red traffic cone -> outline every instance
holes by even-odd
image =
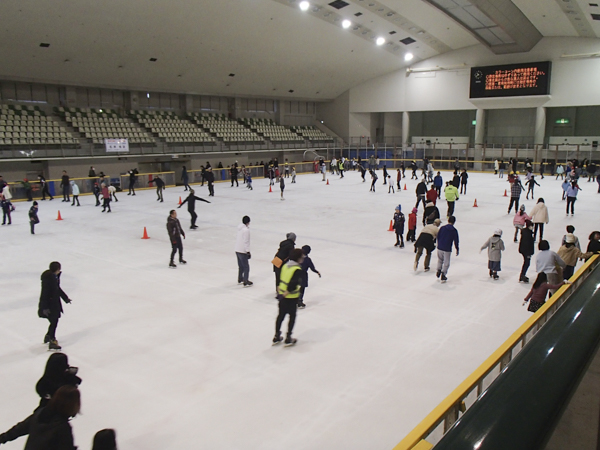
[[[327,179],[326,185],[329,185],[329,180]]]
[[[507,191],[505,188],[504,197],[507,197]]]
[[[394,231],[393,224],[393,220],[390,220],[390,223],[388,231]]]
[[[273,186],[269,185],[269,193],[273,192],[272,191],[272,187]]]
[[[477,203],[477,199],[475,199],[473,207],[478,207]]]
[[[405,182],[404,186],[404,190],[407,190],[407,186]]]
[[[144,227],[143,237],[140,239],[150,239],[148,235],[146,227]]]
[[[56,220],[58,221],[62,221],[64,219],[62,219],[60,211],[58,211],[58,215]]]
[[[177,204],[182,205],[182,200],[180,195],[179,199],[179,203]]]

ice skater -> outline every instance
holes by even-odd
[[[344,167],[344,163],[342,159],[340,159],[338,163],[338,169],[340,176],[340,178],[344,178],[344,173],[343,173],[345,168]]]
[[[30,225],[30,230],[31,234],[35,234],[35,225],[39,223],[40,222],[38,216],[38,202],[34,201],[30,209],[28,214]]]
[[[548,278],[548,282],[552,284],[558,284],[563,278],[559,272],[565,269],[566,265],[564,261],[560,258],[556,252],[550,250],[550,246],[547,240],[541,240],[538,245],[539,252],[536,258],[536,272],[539,273],[544,272]],[[554,295],[554,289],[551,290],[551,295]]]
[[[548,291],[554,291],[565,284],[571,284],[567,281],[558,282],[555,284],[550,284],[546,273],[540,271],[530,291],[527,295],[524,300],[523,306],[529,302],[528,311],[535,313],[539,308],[545,304]]]
[[[280,281],[277,288],[279,305],[279,312],[275,326],[275,335],[273,339],[273,344],[278,344],[283,340],[281,333],[281,327],[286,315],[289,315],[288,330],[285,341],[286,346],[295,345],[297,340],[292,338],[292,334],[295,322],[302,281],[302,270],[301,266],[305,257],[301,249],[293,249],[290,254],[288,262],[281,266],[281,272]]]
[[[165,184],[163,180],[158,176],[157,176],[153,178],[152,182],[156,184],[157,201],[163,202],[164,200],[163,195],[163,191],[165,188]]]
[[[433,224],[434,220],[440,218],[440,214],[439,210],[436,205],[432,202],[427,203],[427,204],[423,214],[422,224],[425,226],[428,224]]]
[[[505,249],[504,243],[501,238],[502,234],[502,229],[496,229],[492,237],[491,237],[484,243],[480,249],[480,252],[487,248],[488,250],[488,262],[489,276],[495,280],[499,280],[498,272],[501,271],[501,259],[502,253]]]
[[[191,189],[189,185],[189,175],[185,165],[182,168],[181,179],[182,183],[184,186],[184,191],[186,191],[189,189]]]
[[[321,274],[315,267],[309,255],[311,251],[311,247],[309,245],[305,245],[301,248],[304,256],[302,264],[301,262],[302,274],[302,282],[301,286],[299,299],[298,306],[301,309],[305,308],[304,298],[305,290],[308,286],[308,269],[317,274],[321,279]]]
[[[427,272],[430,270],[430,264],[432,252],[435,248],[435,244],[441,223],[441,219],[435,219],[432,224],[426,225],[421,232],[415,243],[415,252],[416,254],[414,264],[414,270],[417,271],[419,262],[424,250],[426,251],[426,254],[424,262],[424,271]]]
[[[62,202],[69,202],[70,200],[69,196],[70,186],[70,181],[69,176],[68,176],[66,171],[63,171],[62,174],[60,186],[62,189],[63,194],[63,198]]]
[[[63,311],[61,303],[61,299],[66,303],[70,304],[72,301],[64,291],[60,288],[61,264],[55,261],[50,263],[49,269],[43,272],[41,276],[41,293],[38,308],[38,317],[46,319],[50,322],[48,330],[44,338],[44,344],[49,343],[49,350],[60,350],[61,348],[56,338],[56,331],[60,317]]]
[[[138,169],[133,169],[126,172],[129,176],[129,191],[127,195],[131,195],[135,196],[135,184],[137,180]]]
[[[185,238],[185,234],[177,217],[177,213],[175,210],[171,210],[168,217],[167,222],[167,229],[171,243],[172,247],[172,251],[171,253],[169,267],[173,268],[177,267],[174,262],[174,258],[178,250],[179,252],[179,261],[182,265],[187,263],[183,258],[183,246],[181,237]]]
[[[296,183],[296,175],[297,175],[295,166],[293,166],[292,169],[291,173],[292,177],[292,179],[291,183]]]
[[[252,177],[250,173],[251,172],[248,172],[246,181],[246,185],[247,189],[252,190],[253,190],[252,183]]]
[[[434,186],[436,191],[437,191],[437,196],[439,200],[441,197],[441,191],[443,184],[443,179],[440,172],[438,171],[436,176],[434,177],[433,186]]]
[[[289,178],[290,176],[290,170],[288,162],[288,160],[286,157],[284,164],[284,176],[285,178]]]
[[[405,217],[401,210],[401,205],[397,205],[395,211],[393,218],[393,227],[396,236],[396,240],[395,247],[404,248],[404,240],[403,236],[405,224]]]
[[[416,193],[417,201],[414,208],[418,208],[420,203],[422,202],[425,209],[426,205],[426,201],[425,201],[427,193],[427,186],[425,182],[425,180],[421,180],[418,184],[415,191]]]
[[[366,173],[366,171],[365,167],[361,164],[359,162],[358,167],[361,174],[361,177],[364,183],[366,181],[365,177]],[[323,181],[325,181],[324,179]]]
[[[511,196],[508,210],[507,214],[510,214],[511,210],[514,204],[515,212],[517,212],[519,208],[520,195],[524,189],[518,177],[516,175],[511,184]]]
[[[280,186],[280,200],[285,200],[284,196],[285,184],[284,177],[281,177],[279,182]]]
[[[531,262],[531,257],[533,256],[535,249],[533,233],[533,222],[530,220],[526,220],[524,228],[521,231],[521,236],[519,244],[519,252],[523,257],[523,263],[520,274],[519,278],[519,282],[529,283],[529,279],[526,275]]]
[[[406,240],[408,242],[415,242],[416,238],[417,216],[417,208],[413,208],[411,213],[409,215],[408,226],[408,230]]]
[[[395,193],[394,185],[391,179],[391,177],[389,174],[387,178],[389,186],[388,189],[388,193]]]
[[[369,171],[371,175],[372,179],[371,187],[370,188],[370,192],[376,192],[375,187],[378,177],[376,173],[371,168]]]
[[[579,259],[584,260],[590,258],[593,254],[592,252],[586,253],[582,253],[580,249],[577,248],[576,243],[576,237],[571,233],[567,233],[565,241],[556,254],[565,262],[565,267],[563,271],[563,279],[569,280],[573,276],[575,268]]]
[[[572,233],[575,239],[574,245],[580,250],[581,250],[580,242],[577,236],[574,235],[575,229],[575,227],[571,225],[567,225],[569,226],[566,226],[566,233],[568,234],[563,235],[562,242],[561,240],[561,245],[565,245],[567,236]]]
[[[446,186],[444,192],[448,207],[447,208],[447,217],[453,216],[455,207],[455,203],[459,198],[459,192],[457,188],[453,185],[446,181]]]
[[[195,205],[196,199],[203,202],[210,203],[210,202],[202,198],[195,196],[195,192],[190,186],[189,191],[190,193],[178,208],[180,208],[187,203],[188,211],[191,217],[191,224],[190,229],[195,229],[199,226],[196,226],[197,215],[195,212]]]
[[[0,194],[0,205],[2,210],[3,216],[3,220],[2,225],[6,225],[8,218],[8,225],[12,225],[11,214],[11,204],[10,200],[6,199],[4,195]]]
[[[533,200],[534,196],[534,189],[535,185],[540,186],[540,184],[535,181],[535,176],[531,175],[529,179],[525,184],[528,188],[526,195],[526,199],[528,200],[529,198],[530,193],[531,195]]]
[[[389,176],[386,165],[384,163],[383,168],[383,178],[384,180],[383,185],[386,185],[390,177]]]
[[[67,354],[57,352],[51,354],[47,361],[43,375],[37,382],[35,387],[36,391],[40,397],[40,401],[36,411],[47,406],[51,399],[55,394],[57,390],[64,386],[69,386],[78,387],[83,380],[77,376],[78,368],[69,365]]]
[[[243,283],[244,287],[254,285],[249,279],[249,269],[250,271],[249,260],[251,259],[250,246],[250,232],[249,228],[251,220],[249,216],[244,216],[241,224],[238,225],[235,248],[238,265],[238,284]]]
[[[75,182],[76,181],[70,181],[72,193],[72,201],[71,206],[74,206],[76,202],[78,207],[79,205],[80,207],[80,203],[78,198],[80,194],[80,190],[78,186]]]
[[[400,169],[397,169],[397,171],[396,178],[397,178],[396,182],[397,190],[399,191],[401,190],[401,186],[400,184],[402,177],[402,175]]]
[[[275,284],[277,290],[280,280],[280,275],[283,264],[287,262],[289,258],[292,251],[295,248],[296,234],[292,232],[287,233],[285,240],[280,242],[279,247],[272,262],[273,266],[273,271],[275,274]]]
[[[93,189],[93,195],[95,196],[96,202],[95,207],[100,206],[101,204],[99,199],[101,194],[101,189],[98,182],[94,182]]]
[[[206,171],[206,175],[205,176],[207,183],[209,192],[209,196],[215,197],[214,196],[214,180],[215,182],[214,174],[211,167],[208,167]]]
[[[111,211],[110,202],[111,202],[110,197],[110,193],[106,184],[105,182],[102,186],[102,190],[101,191],[103,199],[103,210],[100,212],[106,212],[107,207],[108,209],[108,213],[112,212]]]
[[[109,195],[112,201],[118,202],[118,198],[116,196],[116,190],[115,186],[111,185],[108,185]]]
[[[582,190],[578,185],[576,181],[572,181],[566,192],[567,199],[566,210],[566,214],[569,215],[569,206],[571,211],[571,216],[575,215],[574,214],[574,207],[577,197],[578,191]]]
[[[437,279],[441,277],[441,282],[444,283],[447,281],[447,275],[450,265],[452,246],[454,245],[457,257],[459,254],[459,236],[458,232],[454,226],[456,220],[454,216],[450,216],[448,219],[448,224],[440,228],[437,237],[438,249],[438,262],[436,274]]]
[[[239,171],[238,168],[237,163],[235,163],[231,166],[230,170],[231,182],[231,186],[232,188],[235,182],[237,188],[238,186],[239,188],[238,175]]]
[[[565,179],[564,178],[564,172],[565,172],[564,168],[562,164],[558,164],[557,168],[556,169],[556,178],[555,178],[557,181],[560,175],[561,180]]]
[[[534,241],[536,240],[537,234],[539,229],[539,237],[541,241],[543,239],[544,225],[549,223],[549,214],[543,198],[539,198],[537,203],[533,209],[531,213],[531,219],[534,224],[535,228],[534,233]]]
[[[462,169],[462,171],[460,175],[460,194],[463,194],[463,188],[464,190],[464,194],[465,196],[467,192],[468,176],[467,171],[466,169]]]
[[[529,220],[529,222],[532,218],[525,213],[525,206],[523,203],[520,207],[513,220],[513,224],[515,228],[514,240],[515,244],[518,240],[518,235],[519,231],[525,227],[525,222]]]

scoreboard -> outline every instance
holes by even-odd
[[[470,89],[470,98],[508,97],[517,96],[548,95],[550,90],[550,81],[551,61],[541,62],[495,66],[475,67],[471,68]]]

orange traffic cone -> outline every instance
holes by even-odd
[[[504,197],[507,197],[507,191],[505,188]]]
[[[477,199],[475,199],[473,207],[478,207],[477,203]]]
[[[404,190],[407,190],[407,186],[405,182],[404,186]]]
[[[150,239],[148,235],[146,227],[144,227],[144,230],[142,239]]]
[[[273,192],[272,191],[272,187],[273,186],[269,185],[269,193]]]
[[[64,219],[62,219],[60,211],[58,211],[58,215],[56,220],[58,221],[62,221]]]
[[[326,185],[329,185],[329,180],[327,179]]]
[[[388,231],[394,231],[393,224],[393,220],[390,220],[390,225]]]
[[[182,200],[180,195],[179,199],[179,203],[177,204],[182,205]]]

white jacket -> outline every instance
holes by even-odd
[[[238,225],[236,241],[235,248],[235,253],[246,253],[250,252],[250,231],[248,226],[242,223]]]
[[[72,186],[72,195],[76,196],[80,194],[80,190],[77,184],[75,183],[74,183],[70,186]]]
[[[2,192],[2,194],[6,200],[10,200],[12,199],[12,195],[8,184],[6,184],[3,189]]]
[[[548,210],[544,202],[540,202],[535,205],[531,212],[532,222],[535,223],[542,223],[549,224],[549,217]]]

